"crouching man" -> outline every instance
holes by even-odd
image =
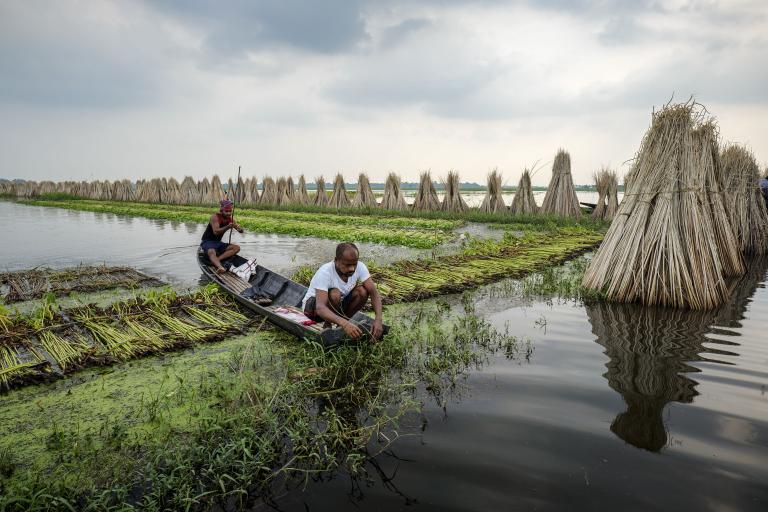
[[[343,328],[347,335],[354,339],[363,335],[362,330],[349,320],[355,313],[361,310],[370,297],[375,314],[371,335],[377,340],[383,332],[382,315],[382,299],[365,264],[359,261],[359,252],[355,244],[349,243],[342,243],[337,246],[334,260],[321,266],[313,277],[303,301],[304,314],[313,320],[334,323]]]

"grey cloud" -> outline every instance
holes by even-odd
[[[116,107],[151,103],[157,100],[163,88],[163,70],[161,46],[137,33],[130,34],[138,40],[128,39],[127,34],[111,31],[61,4],[38,10],[31,1],[29,4],[5,4],[0,10],[0,102],[40,105],[51,107]]]
[[[361,9],[361,2],[357,0],[229,0],[225,1],[203,0],[172,0],[150,2],[154,7],[175,19],[185,20],[204,31],[206,47],[218,57],[237,57],[238,54],[284,46],[319,53],[334,53],[346,51],[368,38]]]
[[[429,20],[422,18],[410,18],[412,19],[407,19],[395,25],[384,30],[381,37],[380,45],[385,48],[393,47],[403,42],[412,34],[431,25]]]

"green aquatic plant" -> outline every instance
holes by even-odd
[[[218,507],[247,508],[256,494],[266,499],[286,486],[300,485],[314,477],[342,471],[363,475],[371,468],[367,461],[390,446],[407,429],[399,423],[405,415],[417,411],[425,398],[443,403],[454,392],[461,377],[499,351],[521,359],[528,352],[514,348],[525,344],[476,316],[468,299],[458,312],[440,301],[392,311],[392,333],[377,343],[350,344],[330,350],[271,331],[255,333],[243,339],[227,357],[191,352],[177,356],[187,365],[164,375],[149,364],[129,370],[146,388],[139,400],[123,400],[121,410],[110,406],[105,416],[85,430],[80,428],[78,416],[67,418],[65,409],[57,410],[41,434],[19,433],[14,441],[40,451],[22,453],[25,463],[7,476],[0,475],[0,510],[46,510],[76,503],[78,510],[129,509],[154,510],[207,510]],[[135,384],[120,388],[95,382],[70,389],[69,401],[86,399],[91,403],[135,389]],[[0,425],[9,429],[9,425],[0,412]]]

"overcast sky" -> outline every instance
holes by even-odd
[[[516,184],[523,167],[539,164],[533,184],[547,184],[555,151],[561,146],[571,152],[575,182],[587,183],[598,166],[609,165],[624,173],[650,121],[650,113],[673,97],[683,101],[693,94],[718,120],[723,139],[750,145],[762,165],[768,160],[768,2],[764,0],[726,1],[554,0],[260,0],[73,1],[0,0],[0,177],[52,180],[168,176],[232,175],[240,164],[247,175],[332,175],[340,171],[352,182],[362,170],[380,182],[390,170],[413,182],[421,169],[430,169],[437,180],[451,168],[459,170],[463,181],[484,182],[487,171],[498,166],[508,184]]]

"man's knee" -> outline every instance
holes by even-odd
[[[230,247],[234,252],[235,254],[239,253],[240,250],[240,246],[235,244],[231,244]]]
[[[354,289],[353,294],[354,292],[355,296],[364,301],[368,299],[369,293],[363,286],[359,285]]]
[[[216,249],[208,249],[206,252],[208,257],[210,258],[215,257],[217,257],[217,253]]]
[[[328,291],[328,295],[329,303],[337,307],[340,306],[342,299],[340,289],[333,288]]]

